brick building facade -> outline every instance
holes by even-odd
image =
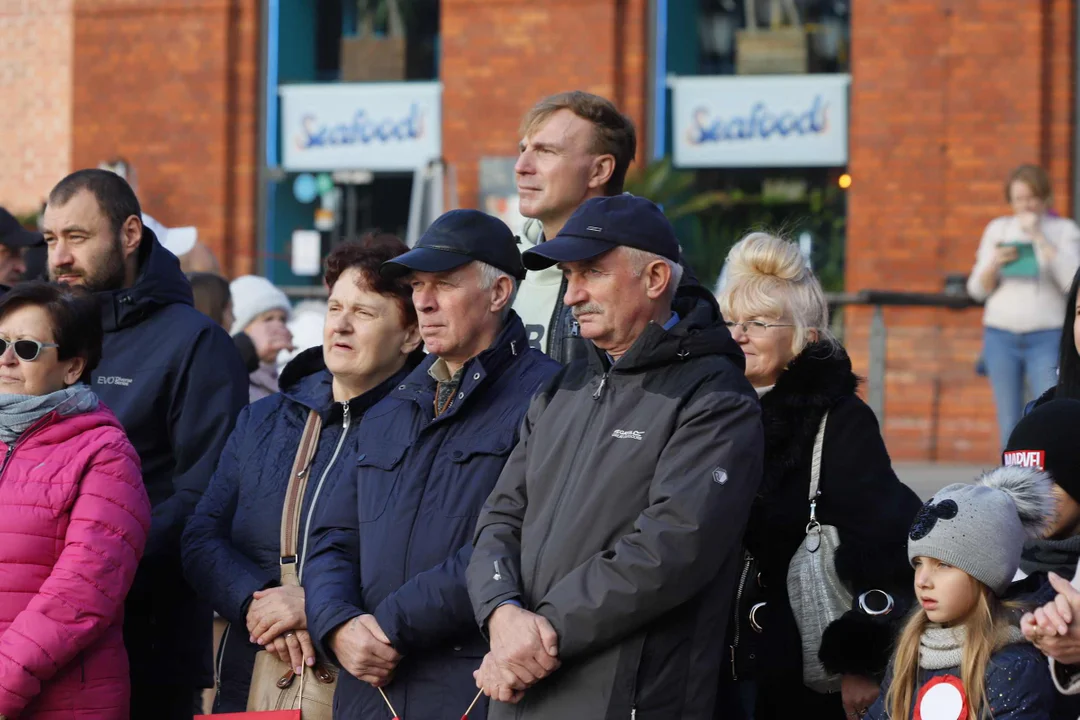
[[[1007,209],[1002,196],[1003,178],[1019,162],[1041,162],[1051,171],[1059,213],[1072,214],[1076,0],[1015,3],[1009,0],[853,0],[851,110],[846,289],[942,290],[946,274],[968,272],[984,224]],[[262,245],[256,237],[260,24],[259,0],[17,0],[0,4],[0,94],[13,99],[0,116],[4,146],[0,201],[29,210],[64,172],[120,156],[132,162],[146,210],[166,224],[194,224],[233,275],[259,269]],[[639,126],[641,160],[652,111],[648,91],[650,6],[645,0],[441,0],[441,71],[444,157],[456,170],[459,204],[474,207],[478,197],[478,163],[481,157],[514,155],[519,117],[537,98],[577,87],[613,98]],[[886,441],[896,459],[991,461],[995,455],[995,421],[988,382],[973,370],[982,343],[979,311],[892,310],[885,313],[889,329],[885,424]],[[860,373],[868,372],[869,310],[849,309],[845,315],[846,341]]]
[[[1049,169],[1055,192],[1055,210],[1071,216],[1072,206],[1076,39],[1074,0],[1016,3],[1005,0],[975,0],[879,2],[875,0],[854,0],[850,165],[854,182],[850,191],[846,264],[847,290],[882,289],[941,292],[947,273],[969,273],[983,229],[992,218],[1008,213],[1003,184],[1009,171],[1020,163],[1037,162]],[[996,457],[996,423],[989,383],[973,371],[981,346],[981,311],[888,309],[885,316],[889,330],[885,420],[885,440],[895,458],[984,462]],[[870,312],[848,311],[845,341],[860,371],[867,372]]]

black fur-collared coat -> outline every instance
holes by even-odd
[[[809,483],[814,441],[823,415],[829,411],[824,442],[817,516],[820,523],[838,527],[842,547],[837,553],[837,571],[855,595],[854,608],[828,627],[819,656],[831,671],[880,678],[889,660],[893,639],[914,602],[913,572],[906,555],[907,534],[922,501],[896,477],[874,413],[856,394],[857,380],[846,352],[838,346],[819,343],[809,345],[785,370],[772,390],[761,398],[765,440],[765,460],[763,486],[752,510],[744,545],[755,561],[743,587],[736,612],[741,616],[729,622],[728,644],[734,644],[734,627],[739,626],[739,658],[753,660],[733,670],[739,679],[758,683],[757,720],[796,717],[833,717],[843,718],[839,695],[825,698],[805,688],[802,681],[801,643],[786,587],[788,565],[804,538],[809,516]],[[873,589],[885,590],[896,604],[888,616],[870,617],[858,609],[858,595]],[[761,633],[751,629],[748,615],[753,603],[768,603],[755,614]],[[869,598],[875,607],[883,606],[881,595]],[[721,684],[731,685],[732,668]]]

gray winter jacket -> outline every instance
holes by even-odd
[[[482,627],[498,605],[513,598],[549,620],[559,636],[560,670],[528,690],[517,707],[493,703],[488,717],[562,720],[566,718],[712,719],[724,632],[746,520],[762,474],[763,435],[757,398],[743,374],[744,357],[725,327],[690,299],[674,308],[688,313],[669,332],[652,323],[614,367],[593,345],[589,360],[571,364],[532,400],[517,444],[481,514],[467,580],[476,618]]]

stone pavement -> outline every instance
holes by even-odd
[[[993,465],[989,463],[985,466],[923,463],[901,463],[894,463],[894,470],[902,481],[914,490],[923,499],[929,499],[936,491],[949,484],[963,482],[971,482],[975,479],[985,470],[992,469]]]

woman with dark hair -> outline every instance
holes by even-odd
[[[1058,330],[1070,281],[1080,265],[1080,229],[1074,221],[1049,214],[1052,188],[1047,173],[1037,165],[1022,165],[1011,173],[1005,184],[1005,195],[1013,213],[991,221],[984,233],[978,250],[976,262],[967,282],[968,293],[976,300],[984,301],[984,359],[994,394],[1001,446],[1005,445],[1024,408],[1025,384],[1035,398],[1057,383],[1055,369],[1060,338]]]
[[[302,504],[296,570],[302,580],[311,515],[332,472],[346,473],[356,465],[355,435],[361,416],[398,384],[422,360],[421,342],[409,285],[382,277],[379,266],[408,249],[394,236],[370,234],[358,242],[341,244],[328,256],[324,278],[330,293],[322,346],[303,351],[283,369],[280,379],[281,391],[248,406],[241,414],[214,475],[183,535],[183,562],[188,579],[230,623],[218,651],[215,712],[245,711],[256,653],[265,648],[298,671],[315,663],[316,653],[308,633],[302,587],[280,587],[280,524],[290,472],[310,412],[315,411],[322,422]]]
[[[117,420],[85,383],[100,359],[103,335],[99,309],[92,297],[63,286],[35,282],[16,286],[0,299],[0,446],[4,454],[0,492],[0,679],[0,718],[80,717],[89,720],[121,720],[129,717],[129,671],[122,630],[123,607],[144,548],[150,525],[150,505],[142,480],[139,458]]]
[[[229,281],[217,274],[204,272],[194,272],[187,275],[193,291],[195,308],[226,330],[230,330],[235,319],[233,315],[233,306]]]

